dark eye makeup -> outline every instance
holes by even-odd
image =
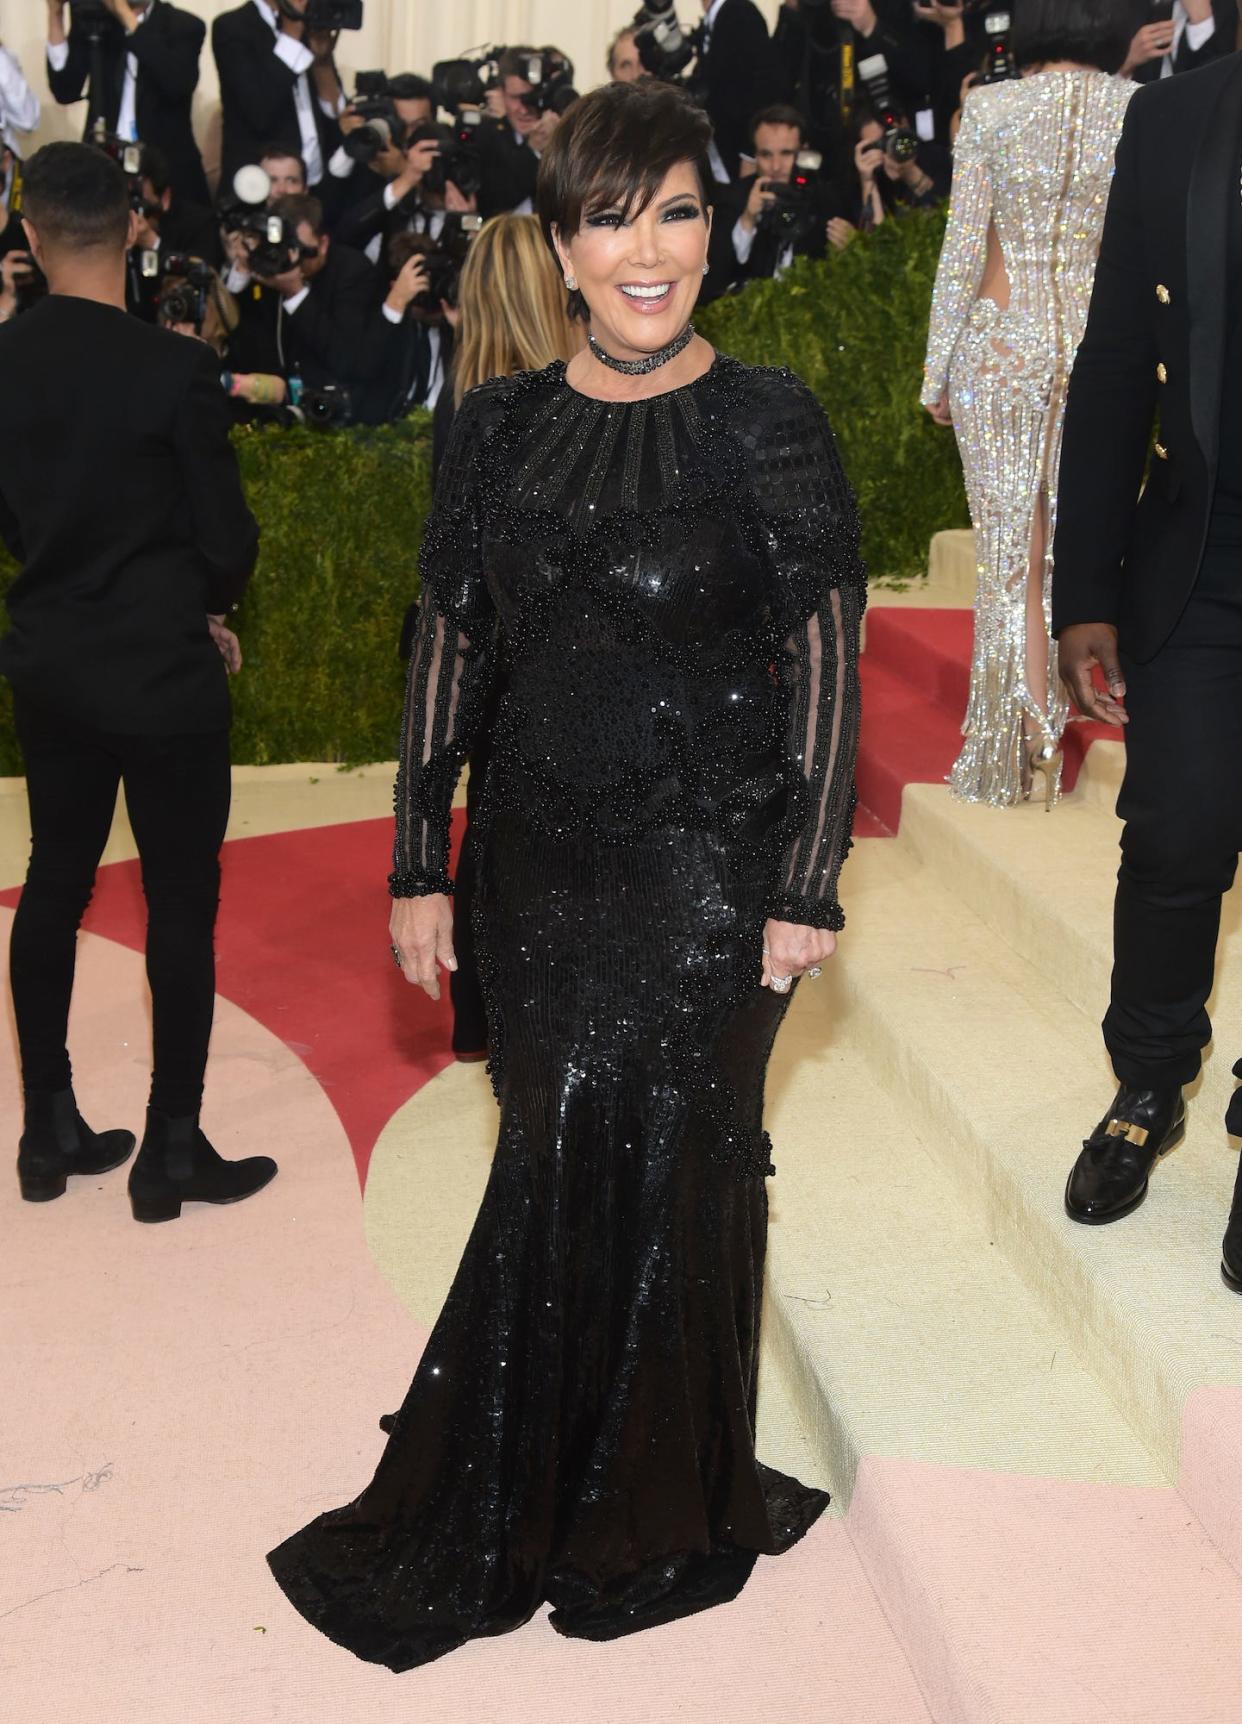
[[[584,219],[584,226],[598,229],[615,228],[624,224],[621,212],[614,210],[607,210],[588,215]],[[688,201],[671,206],[662,212],[661,220],[687,220],[701,217],[702,211],[697,203]]]

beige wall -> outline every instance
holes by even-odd
[[[580,90],[602,81],[604,55],[612,33],[632,18],[640,0],[366,0],[364,30],[343,36],[337,60],[349,86],[354,70],[376,67],[427,73],[434,61],[452,57],[473,44],[517,42],[556,43],[574,59]],[[44,69],[45,0],[0,0],[0,40],[19,56],[27,75],[44,100],[44,117],[36,141],[79,136],[85,107],[59,108],[47,97]],[[196,110],[199,130],[211,166],[214,111],[217,105],[217,85],[209,43],[204,52]],[[209,21],[236,0],[182,0],[183,6]],[[692,22],[701,15],[701,0],[680,0],[679,9],[683,22]],[[770,19],[774,17],[780,0],[759,0]]]

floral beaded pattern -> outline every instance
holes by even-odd
[[[471,391],[459,413],[423,543],[420,621],[411,661],[397,790],[397,834],[390,888],[395,896],[447,891],[448,816],[454,785],[486,699],[503,637],[504,681],[480,823],[503,809],[519,810],[550,836],[584,831],[622,843],[665,828],[716,832],[744,850],[773,857],[770,914],[813,926],[841,927],[837,877],[849,847],[859,712],[857,642],[866,591],[856,508],[821,407],[794,375],[718,357],[706,375],[687,387],[637,402],[602,402],[572,390],[560,363]]]

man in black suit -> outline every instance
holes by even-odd
[[[717,177],[728,182],[738,179],[741,155],[748,145],[751,118],[757,111],[779,100],[784,93],[780,69],[764,17],[752,0],[703,0],[704,15],[703,36],[697,66],[697,78],[704,91],[704,104],[713,125]]]
[[[1071,380],[1058,493],[1053,609],[1063,676],[1082,713],[1126,726],[1126,773],[1117,809],[1124,825],[1114,924],[1115,964],[1104,1035],[1120,1088],[1071,1172],[1065,1203],[1074,1219],[1098,1224],[1126,1215],[1143,1200],[1154,1162],[1185,1133],[1183,1087],[1194,1079],[1211,1032],[1207,1011],[1223,892],[1232,884],[1242,840],[1242,306],[1242,56],[1233,55],[1187,76],[1164,79],[1137,92],[1120,140],[1088,324]],[[1229,1285],[1242,1292],[1242,1191],[1225,1234],[1224,1271]],[[1160,428],[1145,488],[1139,495],[1156,410]],[[1242,1106],[1234,1099],[1228,1129],[1242,1130]],[[1098,666],[1107,691],[1091,684]]]
[[[1169,75],[1194,70],[1234,51],[1237,28],[1237,0],[1172,0],[1171,8],[1161,8],[1161,17],[1138,28],[1121,73],[1143,83],[1152,82]]]
[[[247,0],[242,6],[217,16],[212,28],[212,46],[220,84],[223,123],[221,185],[229,186],[238,168],[258,161],[260,151],[275,139],[289,144],[306,161],[308,186],[320,185],[339,140],[336,118],[344,103],[332,56],[333,42],[331,32],[308,32],[304,22],[307,0]]]
[[[707,301],[731,284],[779,275],[796,254],[819,258],[826,254],[828,222],[845,214],[845,199],[832,183],[816,175],[799,175],[796,162],[805,142],[805,123],[797,108],[776,103],[753,116],[749,146],[753,172],[723,188],[715,201],[709,260],[712,266],[702,297]],[[805,182],[795,190],[795,178]]]
[[[127,1160],[135,1140],[127,1131],[92,1133],[77,1110],[66,1043],[77,930],[90,895],[122,782],[139,851],[148,910],[147,966],[153,1003],[154,1069],[144,1140],[129,1181],[135,1219],[172,1219],[185,1201],[231,1202],[257,1191],[277,1170],[265,1156],[230,1164],[218,1156],[197,1126],[214,1002],[213,935],[230,792],[228,667],[241,663],[237,641],[223,621],[252,573],[259,535],[242,493],[214,356],[205,345],[125,316],[125,254],[134,228],[125,176],[107,156],[83,144],[55,143],[37,153],[25,173],[23,214],[30,246],[48,279],[50,295],[13,325],[0,329],[0,534],[22,567],[6,596],[12,627],[0,643],[0,670],[12,684],[17,731],[25,759],[32,830],[31,861],[10,937],[10,969],[26,1106],[17,1166],[23,1197],[41,1202],[63,1194],[69,1175],[98,1174]]]
[[[298,248],[282,272],[256,277],[262,291],[241,297],[240,321],[229,348],[237,374],[274,373],[288,379],[297,377],[311,389],[334,383],[353,390],[372,377],[384,338],[379,312],[382,288],[379,274],[361,253],[334,243],[326,231],[322,203],[311,195],[277,199],[271,212],[283,219]]]
[[[50,91],[57,102],[67,106],[88,95],[88,128],[95,115],[101,115],[109,133],[157,146],[167,163],[176,194],[199,205],[210,202],[202,161],[193,134],[191,115],[206,27],[200,19],[163,0],[105,0],[116,22],[103,31],[96,50],[92,48],[91,31],[75,22],[65,35],[65,0],[48,0],[47,72]]]

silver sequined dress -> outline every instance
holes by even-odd
[[[948,389],[975,535],[978,586],[970,699],[963,727],[965,744],[948,780],[956,794],[968,800],[1009,806],[1022,798],[1024,720],[1058,738],[1068,715],[1050,639],[1046,687],[1027,689],[1027,594],[1032,535],[1044,495],[1048,506],[1042,593],[1046,627],[1050,613],[1051,551],[1067,380],[1084,330],[1117,141],[1134,84],[1095,69],[1044,72],[970,93],[956,146],[950,218],[935,282],[922,401],[931,406]],[[979,297],[990,225],[995,227],[1009,282],[1009,307]]]

